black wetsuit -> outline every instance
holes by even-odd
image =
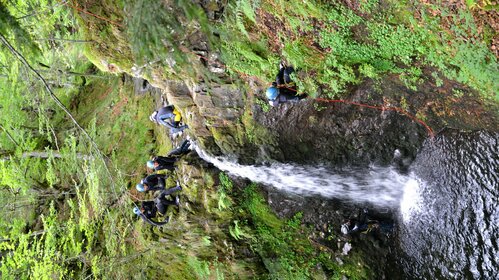
[[[345,232],[341,231],[345,234],[353,234],[359,232],[368,232],[372,230],[380,230],[385,233],[391,232],[393,228],[393,222],[388,221],[384,221],[380,222],[379,220],[375,219],[369,215],[367,210],[362,210],[360,214],[357,219],[350,220],[348,224],[341,225],[347,227]]]
[[[162,156],[157,156],[153,158],[153,162],[158,163],[158,166],[153,169],[156,171],[163,170],[165,169],[170,170],[174,170],[175,168],[174,163],[182,156],[190,152],[189,148],[190,144],[189,140],[184,140],[180,146],[170,151],[166,157]]]
[[[169,170],[174,170],[175,167],[174,164],[177,160],[177,159],[178,158],[170,157],[157,156],[153,158],[153,162],[158,163],[158,166],[154,167],[154,170],[157,171],[166,169]]]
[[[143,212],[139,214],[140,218],[146,222],[152,225],[159,226],[161,226],[168,223],[169,219],[167,216],[163,221],[155,221],[151,219],[155,218],[158,211],[157,203],[154,201],[144,201],[143,203],[142,201],[141,210]],[[166,213],[166,210],[163,212]]]
[[[168,176],[164,175],[156,174],[152,174],[143,179],[143,184],[147,184],[148,187],[146,191],[153,191],[160,190],[164,190],[165,186],[165,178]]]
[[[297,94],[297,87],[292,81],[290,76],[294,71],[294,67],[282,67],[279,71],[273,84],[273,86],[277,87],[279,94],[275,101],[274,101],[272,105],[275,106],[280,103],[283,103],[291,101],[298,101],[302,99],[308,97],[304,94]]]
[[[179,157],[188,153],[189,153],[190,141],[186,139],[187,140],[184,140],[180,146],[175,149],[171,150],[168,154],[169,157]]]
[[[180,186],[175,186],[177,187],[170,188],[161,192],[158,197],[155,198],[154,201],[159,212],[163,215],[166,213],[168,205],[175,205],[177,204],[175,200],[167,199],[166,197],[171,194],[182,189]]]

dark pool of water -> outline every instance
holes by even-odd
[[[499,133],[483,132],[463,132],[447,130],[425,143],[411,167],[421,181],[418,197],[419,201],[409,217],[400,223],[399,234],[401,264],[407,276],[416,279],[499,279]]]

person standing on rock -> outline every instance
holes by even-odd
[[[357,219],[349,219],[345,220],[341,226],[341,233],[344,235],[351,235],[359,232],[362,233],[368,233],[373,231],[377,231],[381,230],[384,233],[390,233],[393,229],[393,223],[386,222],[382,222],[369,216],[368,210],[363,208],[360,214]]]
[[[180,157],[190,152],[190,141],[187,139],[183,141],[181,145],[174,149],[170,151],[166,157],[162,156],[156,156],[151,160],[147,161],[147,167],[156,171],[163,170],[163,169],[172,170],[175,168],[174,163],[180,159]]]
[[[180,202],[178,195],[173,199],[167,199],[167,196],[171,196],[175,192],[183,190],[178,181],[175,187],[164,190],[152,201],[142,201],[141,208],[135,207],[133,211],[137,215],[146,222],[156,226],[160,226],[168,223],[169,219],[167,216],[162,222],[158,222],[151,219],[156,218],[157,212],[163,217],[166,213],[169,205],[174,205],[179,206]]]
[[[172,105],[168,105],[158,110],[153,112],[149,118],[154,122],[164,126],[170,128],[170,134],[175,134],[181,132],[189,126],[185,125],[181,125],[182,117],[180,112]]]
[[[168,206],[171,205],[179,205],[179,200],[177,196],[175,200],[168,200],[163,196],[159,196],[161,197],[156,198],[152,201],[143,201],[140,208],[138,207],[134,207],[133,212],[146,222],[152,225],[159,226],[163,225],[169,222],[169,217],[165,217],[163,221],[159,222],[152,219],[157,217],[158,212],[162,217],[166,214]]]
[[[304,94],[298,94],[296,85],[291,79],[290,75],[294,72],[294,68],[290,66],[285,66],[282,62],[280,65],[280,69],[276,77],[275,83],[274,81],[271,86],[266,91],[266,96],[271,106],[276,106],[281,103],[290,102],[297,102],[302,99],[308,97]]]

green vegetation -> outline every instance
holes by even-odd
[[[170,176],[168,185],[179,179],[184,187],[181,196],[182,207],[168,210],[171,221],[166,227],[150,227],[134,217],[131,211],[132,205],[150,197],[135,193],[134,184],[147,173],[144,161],[154,154],[165,154],[173,145],[163,128],[154,126],[147,118],[158,100],[149,94],[137,95],[130,77],[124,74],[141,75],[161,86],[171,80],[191,81],[215,85],[219,82],[241,84],[250,79],[263,86],[273,80],[281,58],[300,69],[294,78],[301,90],[315,96],[342,97],[350,87],[368,79],[380,80],[387,75],[396,75],[405,86],[415,91],[430,75],[438,87],[445,85],[448,79],[463,83],[490,97],[499,94],[497,58],[488,50],[493,32],[486,28],[480,34],[471,14],[473,9],[489,9],[467,0],[468,9],[451,10],[445,6],[402,2],[360,1],[358,7],[346,7],[339,1],[233,0],[224,7],[217,0],[201,6],[192,1],[33,1],[12,1],[0,0],[0,165],[0,205],[3,210],[0,220],[0,273],[3,279],[160,279],[246,279],[250,278],[283,279],[331,278],[368,279],[373,277],[359,254],[343,257],[344,265],[336,263],[337,253],[312,240],[313,230],[303,225],[300,212],[291,219],[282,219],[272,213],[257,185],[239,185],[224,174],[191,156],[181,160],[177,174]],[[270,106],[257,96],[247,94],[243,113],[228,124],[208,125],[213,138],[223,151],[237,153],[246,147],[273,144],[274,136],[252,118],[253,101],[266,112]],[[205,70],[209,63],[225,66],[230,77],[220,77]],[[20,53],[37,73],[25,66],[10,46]],[[455,88],[453,97],[460,98],[466,93]],[[401,98],[402,108],[409,108],[408,100]],[[68,113],[56,105],[55,97],[59,100]],[[220,60],[204,56],[219,53]],[[51,93],[36,74],[42,75]],[[418,111],[418,117],[423,120],[426,116]],[[412,10],[422,11],[416,18]],[[314,104],[317,110],[323,110],[320,104]]]
[[[227,12],[222,35],[222,48],[225,61],[230,68],[246,74],[256,76],[263,81],[270,81],[275,70],[279,56],[302,71],[297,80],[301,90],[315,96],[322,92],[331,97],[344,94],[348,86],[357,84],[367,78],[379,79],[388,74],[397,74],[409,88],[416,90],[421,80],[422,70],[426,67],[435,67],[448,78],[464,83],[481,92],[484,97],[498,97],[499,84],[495,78],[498,74],[498,65],[496,57],[489,51],[483,39],[475,37],[477,27],[469,10],[451,11],[448,7],[436,4],[424,6],[417,3],[397,2],[361,1],[356,8],[349,8],[336,1],[325,3],[295,1],[271,1],[236,1],[237,5]],[[443,26],[441,17],[432,16],[429,12],[437,10],[441,15],[450,15],[451,21]],[[423,11],[418,19],[409,11]],[[251,14],[248,7],[253,7]],[[258,15],[255,20],[255,10]]]

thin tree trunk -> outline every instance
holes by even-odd
[[[62,41],[76,43],[91,43],[95,41],[91,40],[83,40],[73,39],[55,38],[41,38],[39,39],[33,39],[36,41]]]
[[[110,78],[98,75],[90,74],[79,73],[68,71],[57,70],[34,69],[35,71],[40,72],[48,73],[52,73],[55,71],[59,74],[67,75],[76,76],[91,77],[95,78],[108,79]]]
[[[46,159],[52,156],[59,159],[64,157],[61,153],[52,151],[51,152],[43,151],[33,151],[29,152],[26,152],[21,155],[21,158],[31,158],[29,157],[35,158],[39,158]],[[77,153],[76,156],[79,159],[88,160],[93,159],[93,155],[87,155],[79,153]],[[0,160],[4,161],[8,161],[10,160],[10,156],[5,156]]]
[[[50,96],[54,101],[66,114],[88,139],[97,153],[98,153],[102,160],[113,186],[113,191],[114,189],[115,181],[110,171],[108,166],[108,162],[106,161],[105,156],[100,150],[98,146],[92,138],[85,129],[81,126],[68,109],[53,92],[50,87],[47,83],[43,76],[32,67],[24,57],[24,56],[17,51],[1,33],[0,35],[0,39],[13,54],[28,68],[35,73],[36,76],[41,80]]]

